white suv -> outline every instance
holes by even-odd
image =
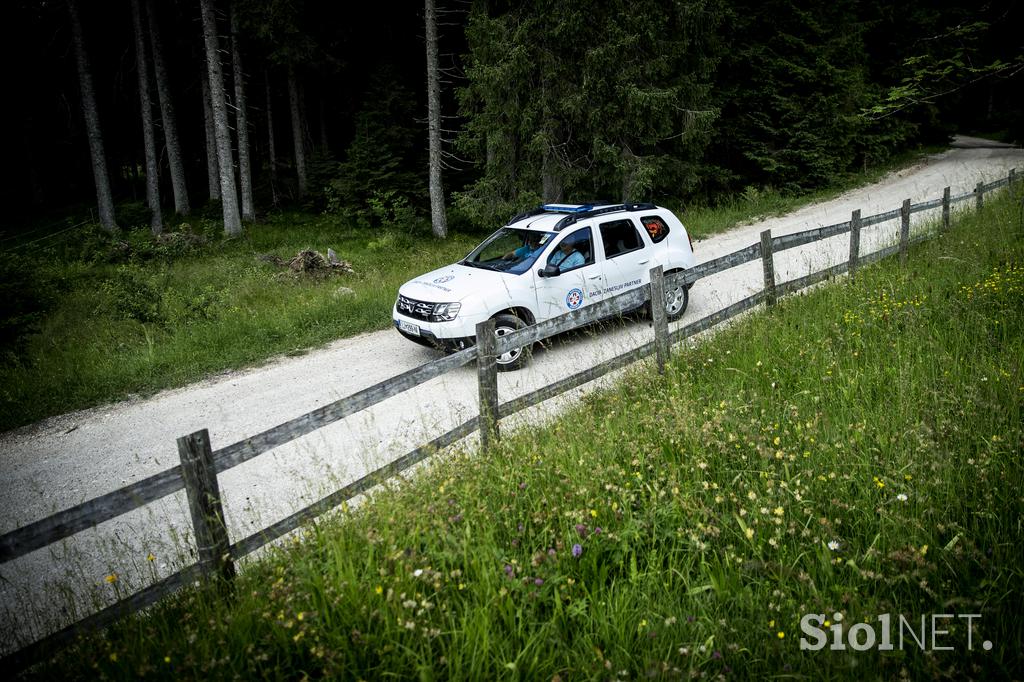
[[[650,283],[649,270],[661,264],[666,274],[692,267],[695,263],[691,241],[682,223],[671,211],[651,204],[548,204],[513,218],[462,260],[419,276],[401,287],[392,315],[397,330],[411,341],[451,352],[474,345],[476,324],[494,317],[499,336]],[[670,321],[681,316],[688,305],[688,286],[667,287],[665,306]],[[522,366],[525,349],[515,349],[498,358],[499,369],[508,370]]]

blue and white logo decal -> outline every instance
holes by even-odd
[[[577,309],[582,304],[584,297],[582,290],[578,288],[574,288],[568,292],[566,299],[566,303],[569,309],[572,310]]]
[[[450,281],[454,279],[454,275],[446,275],[434,279],[433,282],[436,284],[442,284]]]

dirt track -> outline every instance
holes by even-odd
[[[266,429],[437,357],[435,353],[407,342],[391,329],[342,340],[299,357],[276,360],[261,367],[235,372],[151,397],[63,415],[0,436],[0,464],[2,468],[0,534],[178,464],[176,437],[207,427],[215,449]],[[471,365],[262,456],[220,476],[231,536],[234,541],[283,517],[474,415],[476,408],[476,371]],[[116,571],[121,594],[179,566],[179,548],[191,547],[187,507],[182,492],[66,541],[0,566],[0,629],[5,653],[66,619],[67,609],[110,603],[116,593],[103,577]],[[954,195],[968,191],[978,182],[1005,177],[1011,167],[1024,171],[1024,151],[961,137],[954,149],[868,186],[781,217],[742,227],[696,244],[697,261],[705,261],[754,243],[764,228],[778,235],[847,220],[858,207],[865,216],[897,208],[905,198],[918,202],[939,197],[948,184]],[[648,324],[636,321],[609,331],[572,334],[549,349],[538,351],[528,369],[498,377],[502,401],[520,395],[650,339]],[[697,319],[761,288],[761,265],[756,262],[698,282],[692,290],[690,308],[681,323]],[[777,281],[782,282],[847,258],[847,239],[841,237],[783,253],[777,260]],[[861,248],[865,254],[894,237],[895,221],[865,230]],[[569,396],[516,416],[515,421],[552,418]],[[935,217],[934,213],[913,215],[915,223]]]

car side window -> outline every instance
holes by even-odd
[[[594,253],[591,229],[587,227],[576,231],[568,235],[560,241],[548,258],[547,264],[559,266],[559,272],[565,272],[594,263]]]
[[[669,227],[661,217],[657,216],[645,216],[641,218],[641,222],[648,233],[653,243],[658,243],[665,239],[669,233]]]
[[[606,258],[611,258],[643,248],[643,242],[636,228],[631,220],[625,219],[600,224],[600,231]]]

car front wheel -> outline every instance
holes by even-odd
[[[513,371],[521,368],[530,354],[530,346],[512,349],[502,354],[497,357],[497,371]],[[499,338],[512,333],[527,326],[525,322],[516,316],[508,314],[503,314],[495,316],[495,335]]]

